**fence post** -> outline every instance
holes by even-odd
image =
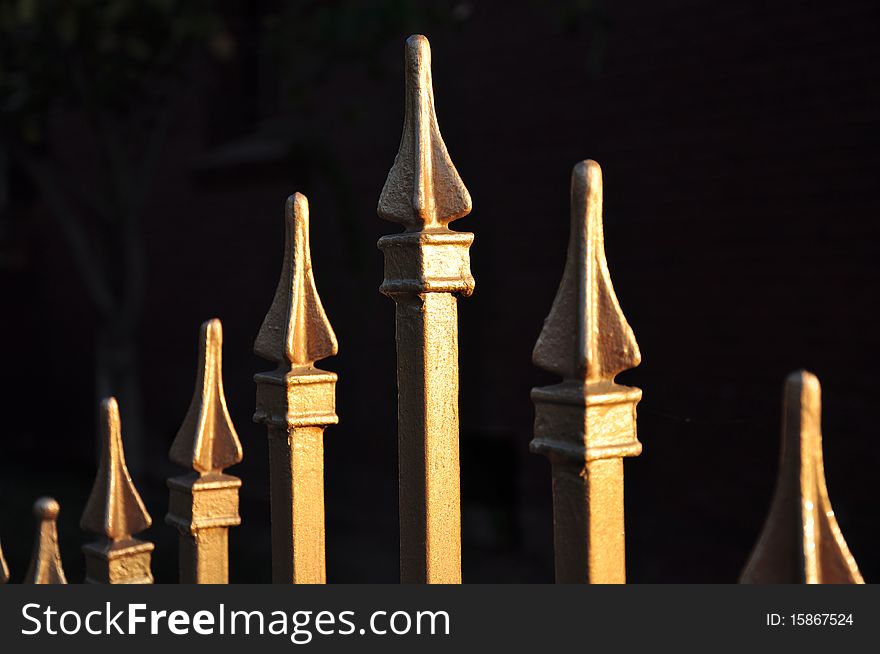
[[[51,498],[45,497],[37,500],[33,508],[34,514],[39,523],[30,564],[23,583],[28,584],[67,584],[61,561],[56,523],[60,508],[58,502]]]
[[[641,356],[633,333],[622,312],[613,288],[605,256],[602,217],[602,174],[598,163],[588,160],[574,166],[571,182],[571,229],[564,275],[533,352],[534,365],[564,377],[561,383],[531,390],[536,413],[531,452],[547,455],[552,465],[556,581],[560,583],[625,583],[625,559],[623,457],[638,455],[642,450],[636,434],[636,405],[641,397],[641,390],[613,383],[615,375],[640,363]]]
[[[98,584],[153,584],[151,569],[151,554],[154,548],[153,542],[137,540],[133,535],[148,528],[152,521],[132,481],[126,465],[122,441],[119,411],[116,399],[112,397],[101,402],[100,416],[102,447],[98,472],[80,523],[83,529],[99,535],[100,539],[82,547],[86,560],[86,582]]]
[[[308,201],[304,195],[297,193],[287,199],[285,211],[285,247],[281,274],[274,299],[255,341],[254,353],[279,365],[275,371],[256,374],[257,394],[254,421],[268,425],[273,583],[326,583],[325,560],[323,434],[325,426],[338,423],[335,407],[336,374],[315,368],[314,363],[337,353],[337,341],[315,287],[310,254]]]
[[[400,544],[401,582],[406,583],[461,583],[457,295],[470,296],[475,284],[470,271],[469,250],[474,234],[448,230],[449,223],[468,214],[472,208],[470,196],[448,154],[435,115],[429,41],[422,35],[408,37],[405,47],[405,115],[399,151],[381,193],[378,208],[379,217],[403,225],[406,231],[382,237],[377,243],[385,258],[385,278],[379,290],[396,302]]]
[[[785,383],[780,465],[774,497],[764,527],[740,579],[740,583],[755,583],[860,584],[864,583],[855,560],[848,548],[837,522],[829,499],[824,472],[821,427],[821,387],[818,378],[805,370],[790,374]]]
[[[223,473],[223,469],[239,463],[243,457],[242,447],[227,409],[222,378],[222,326],[219,319],[203,322],[200,329],[198,370],[194,393],[189,409],[168,454],[172,461],[196,472],[168,479],[170,494],[166,523],[179,530],[179,578],[181,583],[198,584],[228,584],[228,527],[240,525],[241,520],[238,512],[240,479]]]

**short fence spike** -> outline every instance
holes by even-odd
[[[469,250],[474,234],[449,230],[447,224],[471,212],[471,199],[450,158],[438,128],[434,106],[429,41],[422,35],[409,36],[405,44],[406,90],[404,125],[400,148],[378,201],[378,216],[405,226],[405,232],[382,237],[377,244],[385,259],[385,277],[380,290],[396,302],[400,543],[402,583],[461,583],[458,342],[457,296],[470,296],[475,285],[470,270]]]
[[[285,245],[281,276],[273,302],[256,339],[254,352],[262,357],[279,365],[276,370],[255,375],[257,390],[255,421],[267,425],[269,444],[273,582],[278,583],[324,583],[326,579],[324,511],[323,434],[325,427],[339,422],[335,410],[335,389],[337,374],[314,368],[314,362],[336,354],[337,341],[317,292],[312,270],[309,240],[309,211],[306,196],[297,193],[288,199],[285,211]]]
[[[223,473],[223,469],[239,463],[243,456],[241,444],[228,412],[224,393],[222,373],[222,326],[220,320],[212,319],[201,324],[199,343],[199,364],[194,394],[187,414],[170,449],[171,460],[196,472],[168,479],[170,492],[169,511],[165,522],[179,530],[179,567],[181,583],[210,584],[228,584],[228,528],[241,523],[238,511],[241,479]]]
[[[151,553],[154,548],[153,543],[136,539],[133,535],[148,528],[152,521],[132,481],[126,465],[122,441],[119,411],[116,399],[111,397],[102,401],[100,411],[101,435],[101,454],[98,472],[80,524],[83,529],[99,535],[100,539],[83,547],[86,560],[86,582],[108,584],[148,584],[153,582],[151,570]]]
[[[755,583],[860,584],[864,583],[855,560],[846,544],[830,503],[824,473],[821,426],[821,388],[818,378],[805,370],[790,374],[786,381],[783,408],[782,447],[776,489],[765,525],[740,579],[741,583]]]
[[[556,581],[560,583],[625,583],[625,547],[622,457],[638,455],[642,449],[636,433],[636,407],[642,391],[613,383],[617,373],[640,364],[640,352],[634,336],[622,312],[612,286],[605,256],[602,222],[602,176],[599,164],[588,160],[574,166],[571,183],[571,232],[563,279],[532,355],[535,365],[564,377],[562,383],[533,389],[531,396],[537,410],[531,451],[547,455],[552,465],[553,483]]]
[[[45,497],[37,500],[34,505],[34,514],[39,523],[30,565],[24,580],[24,584],[66,584],[67,582],[62,566],[58,541],[57,526],[56,522],[60,509],[58,502],[51,498]]]

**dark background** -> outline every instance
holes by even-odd
[[[223,37],[172,61],[166,106],[171,117],[145,197],[137,241],[148,261],[142,311],[135,334],[144,432],[127,447],[130,468],[156,524],[141,536],[157,543],[153,569],[159,582],[176,581],[176,532],[164,525],[167,477],[184,472],[167,461],[167,451],[189,405],[195,373],[198,325],[212,316],[223,320],[225,394],[245,451],[245,462],[229,471],[243,478],[242,523],[231,535],[231,581],[270,580],[266,434],[254,423],[254,373],[271,367],[252,354],[252,343],[275,290],[282,249],[282,204],[297,189],[310,198],[312,253],[318,288],[339,340],[340,354],[320,365],[338,372],[338,425],[325,432],[328,582],[397,582],[396,420],[393,303],[378,293],[383,266],[376,239],[397,228],[375,217],[376,202],[401,137],[403,40],[414,31],[431,37],[437,113],[449,151],[474,200],[474,213],[454,225],[477,235],[471,257],[477,291],[460,303],[463,574],[467,582],[545,582],[553,579],[549,464],[528,451],[533,415],[528,389],[554,380],[531,366],[530,353],[561,276],[568,233],[568,186],[571,167],[583,158],[597,159],[604,169],[606,250],[618,298],[642,348],[643,364],[618,380],[644,389],[638,423],[644,454],[626,462],[628,576],[631,582],[734,582],[766,516],[776,474],[783,380],[801,366],[817,373],[823,385],[826,476],[838,521],[867,581],[880,577],[880,538],[875,479],[880,458],[875,407],[880,282],[877,179],[880,172],[880,16],[875,2],[672,2],[215,3]],[[29,506],[38,495],[59,499],[62,554],[69,581],[83,578],[79,518],[95,473],[96,337],[101,323],[46,197],[10,154],[0,224],[1,370],[0,537],[16,582],[26,570],[34,525]],[[100,167],[83,106],[71,101],[49,106],[37,155],[58,162],[66,183],[96,197]],[[282,24],[300,31],[281,36],[281,54],[267,46]],[[77,207],[84,224],[94,220],[82,204]],[[120,399],[125,438],[126,404]]]

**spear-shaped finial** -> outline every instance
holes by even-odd
[[[153,523],[133,483],[126,465],[122,441],[120,417],[116,399],[112,397],[102,401],[100,411],[101,437],[101,452],[98,472],[80,524],[83,529],[101,536],[100,540],[83,547],[87,560],[87,581],[95,583],[153,583],[150,568],[150,554],[154,544],[133,538],[136,534],[148,528]]]
[[[152,522],[140,496],[133,483],[126,465],[122,441],[120,417],[116,399],[112,397],[102,401],[100,417],[102,434],[101,453],[98,473],[81,520],[81,527],[86,530],[104,536],[113,541],[123,540],[148,528]]]
[[[179,566],[181,583],[228,583],[228,527],[240,524],[238,494],[242,480],[223,473],[223,469],[241,462],[243,454],[241,445],[227,409],[222,378],[222,324],[217,318],[201,324],[199,343],[199,365],[194,394],[187,414],[170,450],[170,458],[175,462],[196,472],[169,479],[170,499],[166,522],[179,530]]]
[[[285,246],[281,275],[272,304],[264,320],[255,342],[254,351],[258,356],[274,362],[292,367],[310,367],[317,361],[336,354],[338,350],[337,340],[317,292],[313,275],[309,239],[309,207],[307,198],[302,193],[296,193],[287,199],[285,210]]]
[[[269,444],[273,582],[278,583],[324,583],[326,577],[325,562],[323,439],[324,427],[339,422],[335,412],[335,394],[336,374],[316,368],[313,363],[337,353],[337,341],[316,289],[309,245],[309,211],[306,197],[298,192],[287,200],[285,215],[285,248],[281,274],[273,302],[258,334],[254,349],[255,353],[277,364],[276,370],[256,374],[257,396],[254,420],[267,425]]]
[[[58,502],[51,498],[45,497],[37,500],[34,505],[34,515],[38,519],[39,524],[30,565],[24,580],[25,584],[67,584],[61,562],[56,521],[60,510]]]
[[[602,209],[603,196],[601,167],[595,161],[585,160],[574,167],[571,180],[571,227],[568,251],[563,277],[553,304],[533,352],[533,362],[538,366],[568,379],[581,379],[588,382],[612,381],[618,373],[637,366],[642,358],[632,330],[623,314],[612,285],[605,254]]]
[[[380,291],[395,300],[397,353],[400,546],[401,580],[405,583],[461,583],[458,345],[457,298],[471,296],[475,283],[470,268],[469,250],[474,234],[449,230],[447,224],[471,212],[471,198],[450,158],[436,122],[431,74],[430,46],[423,35],[409,36],[405,46],[406,99],[403,130],[399,150],[381,193],[377,211],[381,218],[404,225],[405,231],[381,237],[377,245],[384,255],[385,271]]]
[[[0,584],[4,584],[8,582],[10,576],[9,571],[8,565],[3,554],[2,543],[0,543]]]
[[[222,376],[222,326],[219,319],[212,319],[201,324],[199,343],[199,361],[195,391],[187,414],[170,449],[171,460],[185,467],[191,467],[200,474],[217,473],[240,462],[243,456],[242,447],[227,409]]]
[[[605,256],[602,222],[602,178],[600,166],[589,159],[574,166],[571,181],[571,229],[565,268],[557,294],[533,352],[534,364],[563,377],[562,383],[531,389],[536,411],[534,436],[529,449],[547,456],[552,464],[553,483],[556,581],[563,583],[625,583],[625,553],[623,483],[623,457],[638,455],[642,450],[636,434],[636,407],[642,391],[613,383],[615,375],[640,363],[640,353],[632,331],[623,315],[613,289]]]
[[[403,131],[397,156],[387,178],[379,199],[378,213],[381,218],[404,225],[407,231],[427,230],[447,227],[448,223],[470,213],[472,206],[470,195],[451,160],[438,126],[435,110],[431,66],[431,52],[428,39],[421,35],[413,35],[407,39],[405,47],[405,111]]]
[[[790,583],[825,584],[836,583],[859,584],[864,583],[855,560],[848,548],[835,517],[828,494],[824,471],[821,428],[821,386],[816,376],[803,370],[791,374],[786,380],[783,409],[782,448],[776,490],[763,531],[741,577],[741,583]]]

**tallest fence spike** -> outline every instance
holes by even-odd
[[[475,284],[470,272],[469,250],[474,234],[448,230],[448,223],[471,212],[471,199],[447,153],[435,116],[428,40],[416,34],[405,41],[406,93],[404,124],[399,150],[380,197],[377,212],[380,217],[404,225],[405,232],[382,237],[377,244],[385,259],[385,277],[380,291],[394,299],[396,305],[400,542],[400,568],[402,582],[429,583],[461,583],[457,295],[469,296]]]
[[[602,223],[602,179],[600,165],[588,160],[575,165],[571,181],[571,232],[565,268],[559,289],[532,355],[535,365],[564,377],[562,383],[531,390],[536,413],[532,451],[547,455],[552,463],[554,514],[555,565],[557,582],[623,583],[625,579],[625,549],[622,457],[638,455],[642,449],[636,435],[636,405],[641,397],[641,390],[617,385],[613,380],[617,373],[640,364],[640,353],[632,331],[623,314],[613,289],[605,256]]]
[[[267,425],[269,444],[273,582],[278,583],[325,583],[325,552],[323,453],[323,434],[325,426],[339,422],[335,410],[335,388],[337,374],[314,368],[314,362],[336,354],[337,341],[316,289],[312,268],[309,241],[309,210],[306,196],[296,193],[288,199],[285,210],[285,244],[282,270],[274,299],[257,336],[254,348],[256,354],[277,364],[276,370],[255,375],[257,398],[254,420]]]
[[[405,105],[404,124],[399,150],[381,193],[377,213],[384,219],[402,224],[409,230],[427,229],[445,227],[451,222],[470,213],[472,205],[469,193],[450,158],[438,125],[435,111],[431,67],[431,51],[427,38],[421,35],[413,35],[407,39],[405,47]]]

